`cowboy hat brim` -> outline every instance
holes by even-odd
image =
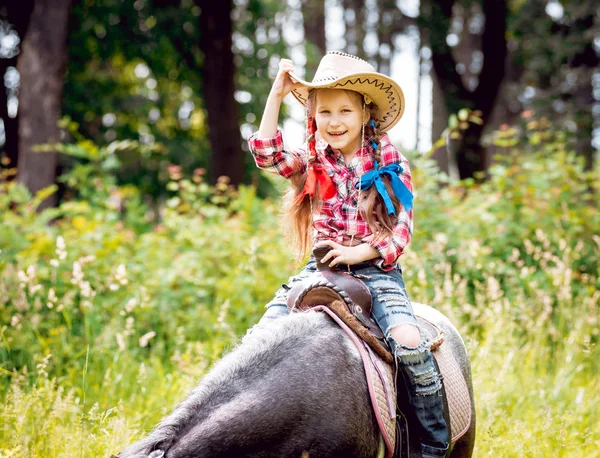
[[[311,89],[323,89],[327,88],[352,90],[367,96],[378,106],[378,120],[380,130],[386,131],[392,128],[400,119],[404,113],[405,103],[403,91],[395,81],[385,75],[375,72],[367,72],[357,73],[329,80],[314,82],[309,82],[302,79],[290,71],[289,75],[292,80],[303,86],[291,90],[294,96],[302,105],[307,106],[308,94]]]

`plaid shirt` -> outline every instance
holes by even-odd
[[[317,159],[332,179],[337,189],[337,196],[321,203],[319,213],[313,214],[313,242],[332,240],[341,244],[348,244],[354,234],[354,240],[363,243],[368,243],[379,252],[381,258],[376,258],[373,263],[383,270],[388,271],[396,267],[397,260],[411,239],[413,225],[413,209],[408,212],[401,208],[392,236],[375,243],[371,229],[358,211],[358,191],[354,186],[362,175],[375,167],[370,148],[363,148],[357,152],[350,164],[346,166],[342,153],[335,151],[322,139],[316,145]],[[256,132],[248,140],[250,150],[258,167],[272,173],[288,178],[297,173],[302,173],[306,170],[307,156],[305,150],[289,151],[284,149],[282,133],[279,129],[274,138],[259,139]],[[412,193],[411,175],[408,161],[391,143],[387,135],[383,134],[380,141],[381,153],[380,168],[395,162],[403,167],[403,172],[398,176]]]

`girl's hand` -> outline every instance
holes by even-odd
[[[350,247],[345,246],[329,240],[318,242],[317,247],[328,246],[332,248],[323,258],[320,262],[325,263],[330,260],[329,267],[333,267],[340,263],[344,263],[348,265],[352,265],[378,257],[379,253],[376,249],[365,243],[356,246]]]
[[[278,120],[280,108],[284,97],[293,89],[302,85],[295,83],[290,79],[289,72],[294,70],[294,66],[291,60],[287,59],[282,59],[279,64],[279,69],[268,98],[257,135],[260,139],[272,138],[277,134],[278,128]]]
[[[294,71],[294,66],[292,61],[288,59],[281,59],[279,65],[279,69],[271,89],[271,94],[281,99],[283,99],[291,90],[301,86],[301,84],[293,82],[289,75],[289,73]]]

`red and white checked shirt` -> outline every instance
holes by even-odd
[[[346,166],[342,153],[334,150],[322,139],[316,145],[317,159],[331,178],[337,189],[337,195],[321,204],[318,213],[313,214],[313,243],[324,240],[332,240],[341,244],[349,242],[354,234],[354,240],[363,243],[368,243],[380,253],[380,258],[374,259],[374,264],[386,271],[394,269],[398,259],[409,242],[412,234],[413,224],[413,209],[408,212],[401,208],[393,231],[393,235],[374,244],[372,231],[358,211],[358,191],[354,186],[362,175],[375,167],[371,148],[365,147],[358,151],[350,164]],[[263,139],[257,138],[257,132],[248,139],[250,150],[258,167],[265,170],[288,178],[297,173],[302,173],[306,170],[307,156],[305,149],[293,151],[285,150],[281,130],[274,137]],[[391,143],[387,135],[383,134],[380,141],[381,153],[380,168],[393,163],[399,164],[403,169],[399,177],[412,193],[411,175],[408,161]]]

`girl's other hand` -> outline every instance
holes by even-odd
[[[302,85],[291,80],[289,73],[294,71],[294,65],[292,61],[288,59],[281,59],[278,72],[274,81],[271,91],[272,95],[282,99],[294,89]]]
[[[321,262],[324,264],[329,261],[329,267],[333,267],[341,263],[351,265],[372,259],[380,255],[377,250],[365,243],[350,247],[345,246],[329,240],[325,240],[318,243],[316,247],[330,246],[331,250],[322,258]]]

